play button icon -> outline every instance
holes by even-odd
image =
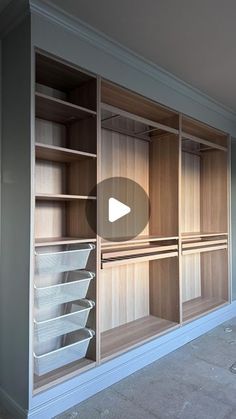
[[[114,222],[128,214],[131,210],[131,208],[120,201],[114,198],[109,198],[109,203],[108,218],[110,222]]]
[[[92,190],[90,195],[97,195],[97,201],[87,200],[86,207],[86,215],[89,226],[94,232],[107,241],[118,242],[129,240],[140,234],[148,234],[146,228],[149,220],[150,212],[150,205],[148,196],[144,189],[137,183],[129,178],[119,177],[112,177],[104,180],[96,185],[96,189]],[[97,208],[95,211],[95,203]]]

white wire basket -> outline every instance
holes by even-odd
[[[87,322],[88,316],[90,311],[95,305],[94,301],[83,299],[72,305],[77,309],[74,311],[57,317],[42,321],[38,321],[34,320],[34,338],[36,343],[40,343],[69,333],[80,329],[85,327]]]
[[[40,253],[36,253],[35,258],[35,275],[47,274],[51,274],[64,272],[81,269],[85,269],[88,259],[90,252],[95,248],[95,244],[81,244],[78,249],[74,250],[69,250],[60,252]]]
[[[49,286],[39,287],[35,285],[35,305],[40,309],[45,307],[49,307],[53,305],[57,305],[62,304],[84,298],[86,297],[90,282],[96,275],[92,272],[84,270],[79,271],[77,270],[68,273],[67,277],[65,282]]]
[[[77,332],[76,331],[76,335],[77,341],[65,346],[63,346],[51,352],[45,353],[34,353],[34,366],[35,374],[39,376],[43,375],[49,372],[71,363],[79,360],[86,357],[86,353],[90,342],[94,335],[94,331],[90,329],[84,328]],[[73,339],[73,333],[72,335],[72,341]]]

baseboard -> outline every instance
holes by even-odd
[[[215,311],[177,329],[163,336],[126,353],[83,374],[43,393],[34,396],[33,401],[32,408],[28,414],[27,418],[36,419],[49,419],[83,401],[124,378],[186,344],[226,321],[236,316],[236,302]]]

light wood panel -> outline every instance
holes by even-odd
[[[150,172],[149,176],[150,186],[150,192],[151,212],[149,224],[150,226],[150,233],[154,235],[157,234],[168,236],[178,235],[178,163],[178,155],[179,141],[178,136],[172,135],[166,135],[164,138],[152,137],[152,142],[150,146]]]
[[[102,360],[105,360],[136,346],[141,343],[149,340],[158,335],[162,334],[166,332],[177,325],[167,320],[162,319],[152,316],[146,316],[144,317],[102,333],[101,338],[101,356]]]
[[[197,252],[196,254],[187,255],[182,258],[182,299],[183,303],[201,296],[201,275],[200,256]]]
[[[222,299],[218,298],[206,297],[199,297],[192,300],[183,303],[183,321],[186,322],[205,314],[210,311],[211,311],[227,303],[226,302],[226,301]]]
[[[143,317],[149,315],[149,266],[148,262],[143,262],[130,265],[123,264],[122,266],[104,269],[100,273],[100,330],[102,332]]]
[[[221,146],[227,147],[227,135],[223,132],[207,125],[203,123],[192,118],[190,118],[184,115],[182,121],[182,128],[183,132],[186,132],[194,136],[202,138],[210,141],[216,144],[223,145]]]
[[[140,140],[102,129],[101,150],[103,161],[101,169],[101,180],[114,177],[124,177],[134,181],[140,185],[148,195],[149,193],[149,153],[148,144]],[[134,212],[132,219],[132,225],[127,221],[127,231],[123,233],[122,237],[126,238],[126,236],[132,234],[136,235],[136,217]],[[121,124],[124,126],[136,126],[137,131],[140,125],[133,121],[121,120]],[[149,231],[148,224],[141,233],[140,231],[140,235],[148,235]],[[101,204],[100,213],[103,214],[102,202]],[[149,209],[147,205],[146,212],[148,215]],[[101,221],[100,219],[101,226],[103,220],[101,215]]]
[[[181,185],[182,195],[181,210],[182,214],[181,225],[182,229],[182,233],[189,232],[196,232],[200,231],[200,157],[183,151],[182,156],[182,181]]]
[[[228,301],[228,254],[226,249],[224,250],[218,250],[201,254],[201,269],[202,297],[210,297],[219,298]]]
[[[150,314],[170,321],[178,323],[180,320],[179,289],[179,279],[178,254],[176,251],[176,257],[157,260],[151,261],[149,265],[150,283],[149,293],[150,297]]]
[[[101,96],[102,102],[106,103],[132,113],[156,122],[161,122],[165,120],[170,122],[170,117],[171,119],[172,125],[174,128],[178,128],[178,124],[177,113],[154,102],[143,97],[128,90],[103,80],[101,87]]]
[[[36,109],[36,117],[63,124],[68,124],[77,120],[83,119],[95,115],[95,112],[71,103],[40,93],[36,93],[35,99]]]
[[[37,160],[35,168],[35,186],[36,194],[42,193],[49,194],[63,194],[67,193],[67,168],[65,164],[55,162],[51,162],[42,160]]]
[[[228,212],[227,208],[228,204],[227,189],[227,154],[221,151],[215,150],[216,151],[204,152],[201,161],[201,231],[218,232],[228,232]]]
[[[60,124],[42,119],[36,118],[35,123],[35,135],[36,143],[37,143],[59,147],[66,147],[67,141],[66,131],[66,127],[61,124]]]
[[[35,208],[35,238],[38,239],[50,237],[62,237],[66,235],[66,204],[59,202],[37,202]]]
[[[56,146],[46,145],[38,143],[36,143],[36,158],[38,159],[52,161],[63,162],[67,163],[75,161],[82,160],[90,158],[96,158],[96,155],[91,153],[87,153],[66,148]]]

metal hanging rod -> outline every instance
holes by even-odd
[[[117,115],[113,115],[109,117],[103,119],[100,121],[104,122],[114,119],[120,118],[120,115],[116,114]]]
[[[160,128],[151,128],[143,131],[137,132],[135,132],[135,134],[140,135],[146,134],[154,131],[160,130]]]
[[[119,134],[131,137],[137,139],[147,142],[151,142],[151,139],[149,138],[140,137],[140,136],[133,132],[127,130],[119,129],[121,128],[109,127],[102,124],[102,129],[104,129],[113,132],[119,133]]]

